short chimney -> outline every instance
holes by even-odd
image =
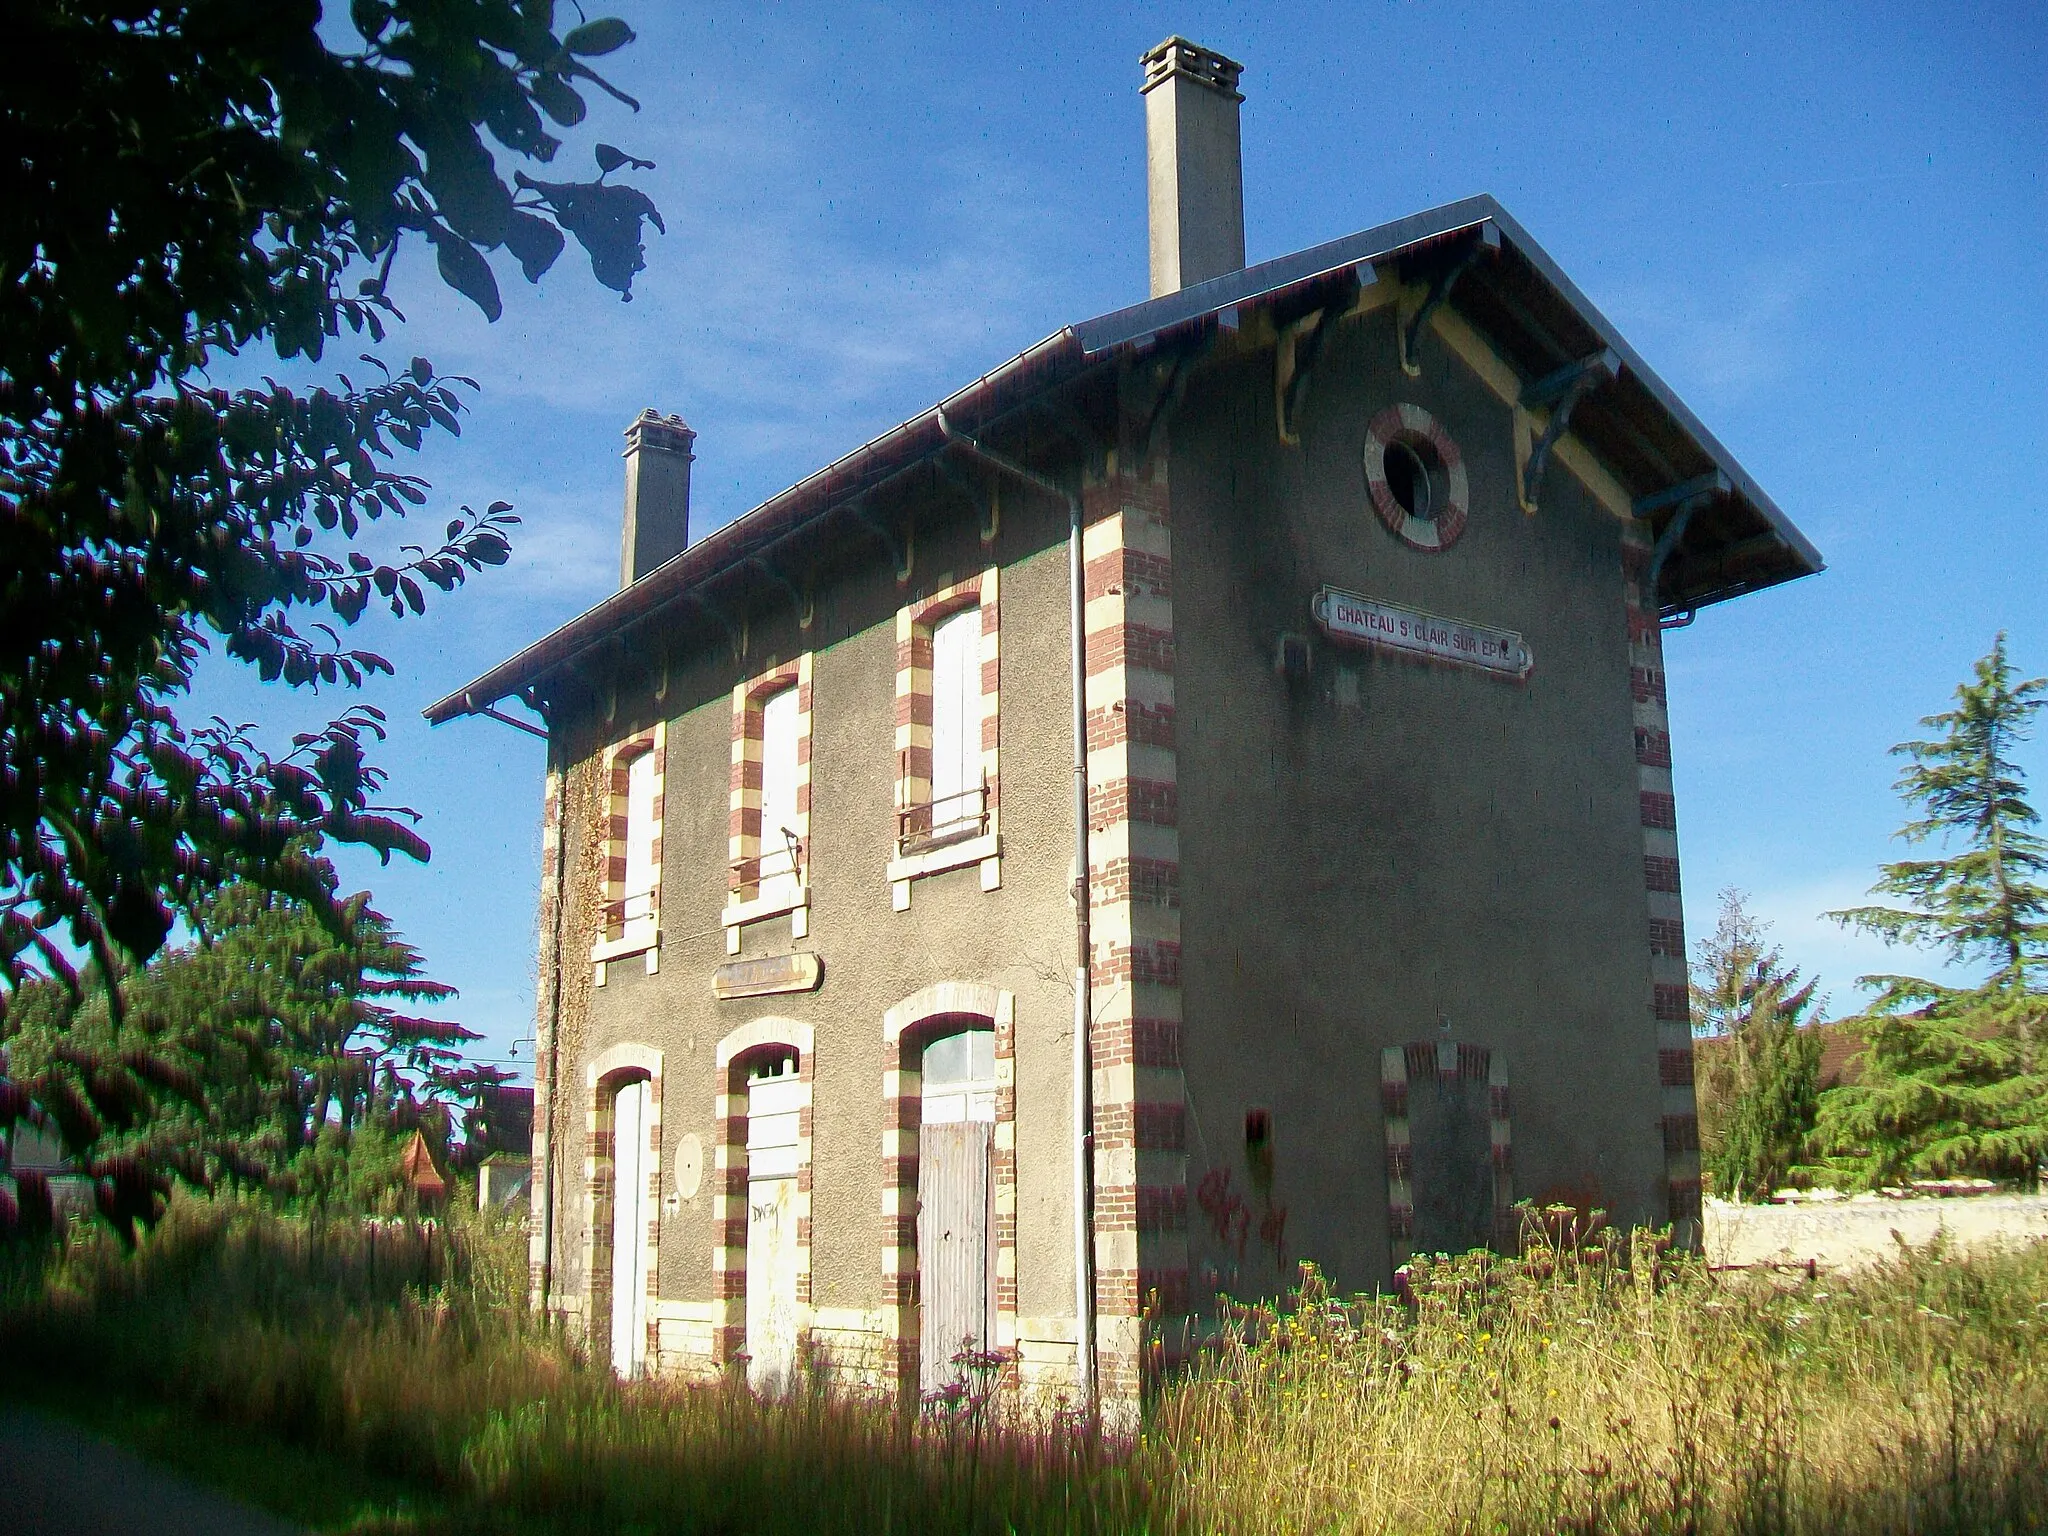
[[[621,586],[628,586],[687,548],[694,433],[678,415],[663,416],[649,407],[625,430],[625,492]]]
[[[1156,297],[1244,268],[1245,256],[1238,79],[1242,65],[1175,35],[1142,55],[1146,112],[1151,294]]]

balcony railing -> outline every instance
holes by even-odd
[[[780,887],[793,890],[801,885],[808,852],[802,840],[764,833],[761,851],[753,856],[734,861],[729,865],[729,889],[738,895],[749,892],[766,893]]]
[[[655,892],[650,890],[632,894],[604,903],[601,910],[604,938],[609,941],[616,941],[624,938],[633,924],[650,924],[655,916]]]
[[[985,778],[982,783],[966,790],[897,811],[897,857],[908,857],[982,835],[988,828],[988,792]]]

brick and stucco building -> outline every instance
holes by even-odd
[[[1566,1198],[1697,1241],[1699,1192],[1663,636],[1707,605],[1821,569],[1816,551],[1511,217],[1482,196],[1245,268],[1234,63],[1175,39],[1146,57],[1154,296],[1059,332],[711,535],[686,543],[691,431],[649,411],[629,429],[622,589],[429,711],[437,722],[523,700],[548,736],[534,1195],[535,1292],[625,1368],[777,1379],[806,1356],[869,1383],[912,1389],[947,1379],[964,1340],[1005,1353],[1025,1388],[1072,1394],[1092,1363],[1108,1406],[1136,1401],[1148,1304],[1167,1344],[1219,1293],[1275,1292],[1311,1257],[1347,1289],[1383,1285],[1410,1252],[1512,1242],[1514,1200]]]

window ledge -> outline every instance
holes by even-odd
[[[951,843],[917,854],[891,860],[887,867],[886,879],[894,884],[1000,857],[1000,834],[988,833],[979,836]]]
[[[730,901],[721,914],[721,923],[725,930],[727,954],[741,954],[741,937],[745,925],[785,914],[791,917],[791,937],[799,940],[808,936],[808,915],[809,893],[807,883],[792,894],[759,897],[746,901]]]
[[[792,894],[759,897],[746,901],[729,902],[721,914],[721,924],[728,929],[808,908],[808,887],[804,886]]]
[[[658,928],[650,921],[644,928],[629,926],[626,932],[616,939],[600,939],[592,945],[591,958],[594,963],[602,963],[628,957],[659,948],[660,933]]]

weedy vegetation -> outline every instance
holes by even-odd
[[[169,1414],[188,1469],[320,1529],[368,1531],[1727,1532],[2021,1532],[2048,1528],[2048,1247],[1962,1256],[1935,1246],[1854,1275],[1713,1274],[1638,1237],[1533,1226],[1525,1255],[1418,1261],[1392,1297],[1338,1297],[1311,1266],[1284,1305],[1234,1307],[1157,1389],[1137,1442],[1121,1445],[1059,1416],[910,1414],[831,1389],[821,1373],[783,1400],[762,1401],[740,1387],[618,1382],[524,1312],[524,1234],[476,1216],[430,1225],[288,1218],[232,1201],[187,1200],[132,1252],[84,1231],[39,1265],[15,1264],[0,1305],[0,1384],[158,1449]]]

